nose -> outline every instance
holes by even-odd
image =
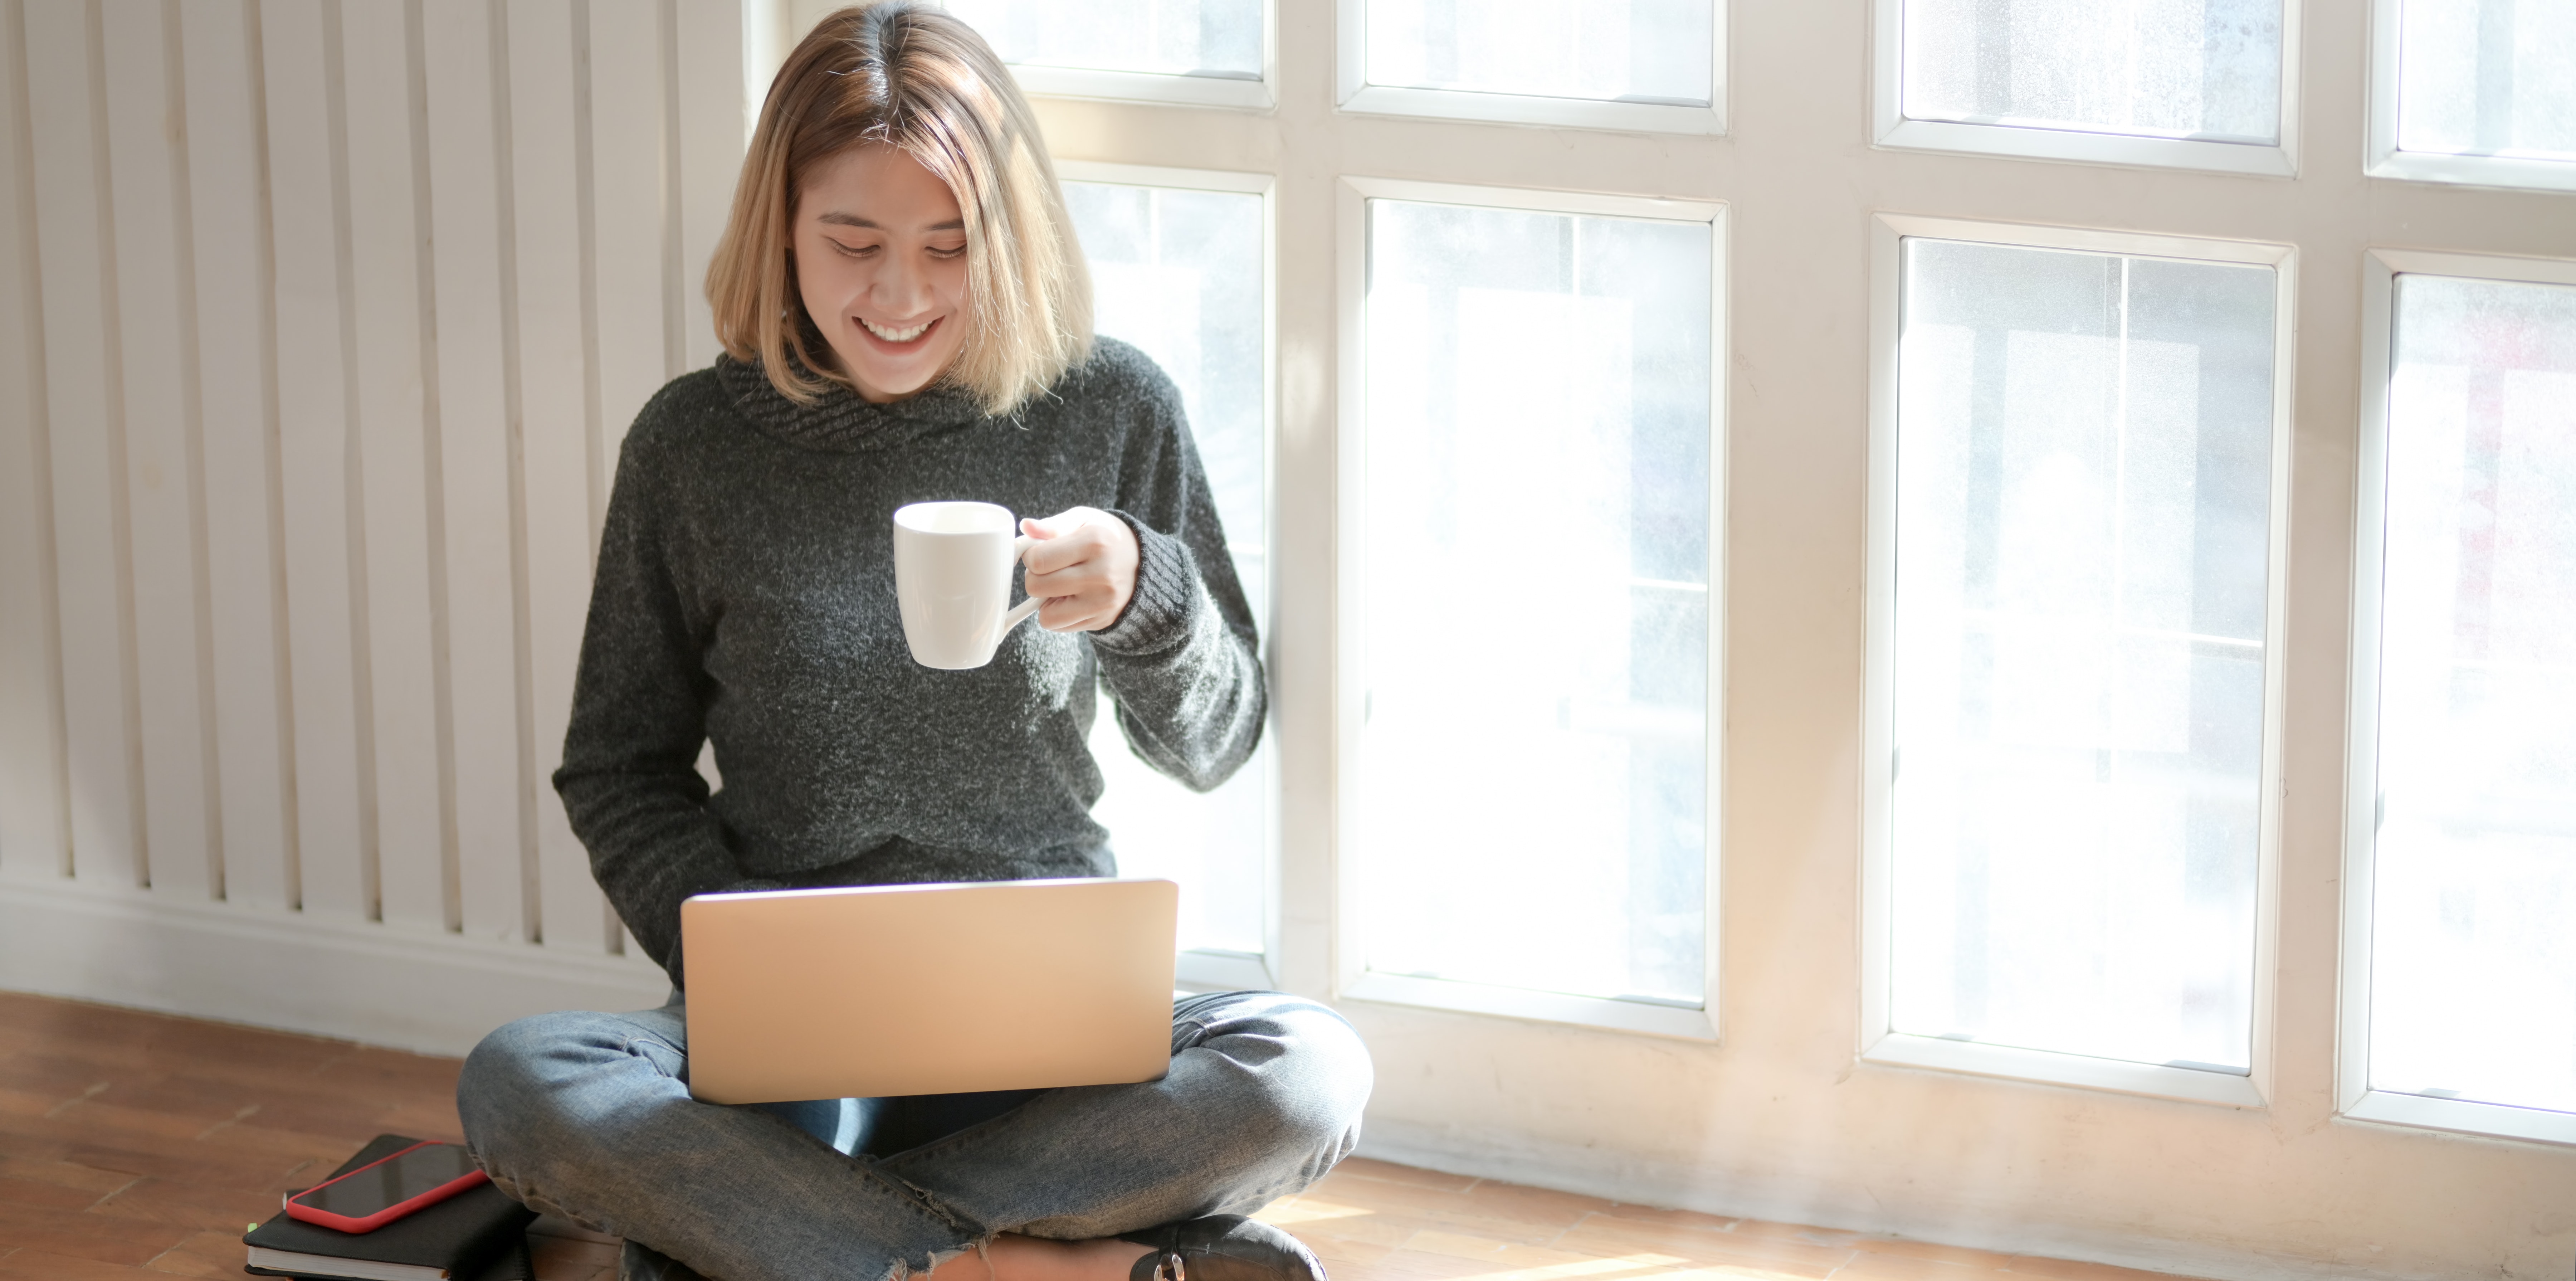
[[[926,309],[930,293],[926,273],[909,254],[892,254],[872,279],[869,291],[870,301],[892,318],[909,318]]]

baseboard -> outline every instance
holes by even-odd
[[[660,1005],[669,991],[662,972],[642,958],[591,956],[365,922],[344,922],[214,903],[176,903],[155,899],[146,891],[113,891],[61,882],[0,880],[0,988],[333,1037],[426,1053],[462,1055],[493,1028],[524,1015],[562,1009],[633,1009]]]

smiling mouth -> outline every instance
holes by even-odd
[[[853,317],[872,335],[882,341],[893,344],[907,344],[918,340],[939,322],[936,318],[907,328],[895,329],[880,326],[861,317]]]

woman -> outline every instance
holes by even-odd
[[[1369,1083],[1368,1057],[1349,1027],[1323,1006],[1273,993],[1216,993],[1176,1004],[1170,1075],[1145,1085],[739,1107],[688,1098],[680,901],[720,890],[1113,875],[1106,834],[1087,814],[1102,785],[1085,745],[1096,679],[1108,682],[1127,739],[1159,769],[1197,788],[1215,787],[1253,751],[1266,704],[1252,625],[1173,386],[1134,348],[1089,336],[1088,282],[1032,115],[988,46],[940,10],[886,0],[833,14],[797,47],[773,83],[707,283],[726,357],[662,390],[626,437],[605,529],[558,789],[607,897],[676,989],[659,1011],[541,1015],[500,1028],[468,1058],[458,1092],[469,1144],[494,1181],[527,1204],[627,1237],[626,1276],[977,1281],[1318,1281],[1324,1270],[1292,1237],[1238,1216],[1313,1182],[1351,1150]],[[935,672],[909,660],[892,584],[889,514],[903,503],[955,497],[1060,514],[1028,523],[1027,592],[1049,600],[983,669]],[[725,782],[712,796],[692,766],[710,739]]]

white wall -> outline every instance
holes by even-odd
[[[658,1000],[660,974],[620,936],[546,780],[559,754],[597,529],[620,437],[647,395],[715,354],[699,277],[723,220],[742,146],[740,11],[718,0],[0,0],[0,560],[0,984],[458,1051],[499,1017],[566,1004]]]

